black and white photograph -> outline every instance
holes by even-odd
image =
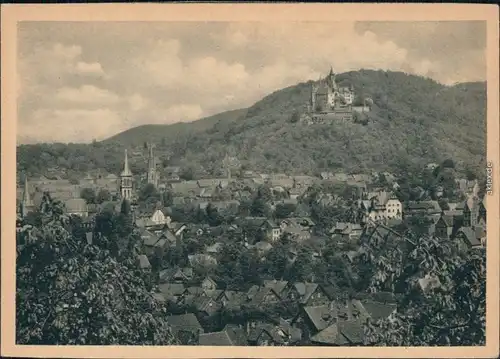
[[[16,212],[15,229],[15,291],[15,345],[20,346],[118,346],[335,347],[479,347],[486,346],[486,248],[498,239],[497,227],[491,236],[489,221],[499,221],[492,174],[498,164],[487,150],[488,106],[497,106],[488,93],[487,20],[425,21],[363,21],[338,19],[330,21],[180,21],[17,21],[15,91],[17,115],[15,139]]]

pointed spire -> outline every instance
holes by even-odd
[[[23,201],[25,205],[27,205],[31,203],[31,197],[29,193],[29,187],[28,180],[28,176],[25,174],[24,186]]]
[[[128,156],[127,149],[125,149],[124,169],[121,174],[121,176],[131,176],[132,174],[129,168],[128,160]]]

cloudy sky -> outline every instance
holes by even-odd
[[[18,141],[22,143],[35,142],[86,142],[104,139],[126,129],[143,124],[162,124],[191,121],[226,110],[246,107],[273,91],[296,83],[318,78],[332,66],[337,73],[361,68],[403,71],[431,77],[444,84],[483,80],[486,76],[485,52],[486,44],[486,28],[484,22],[382,22],[278,23],[176,22],[152,23],[20,22],[18,30]]]

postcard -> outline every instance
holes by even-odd
[[[491,5],[409,4],[184,4],[2,5],[2,355],[19,357],[222,358],[277,358],[390,357],[394,358],[499,357],[499,48],[498,11]]]

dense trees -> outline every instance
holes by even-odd
[[[392,320],[386,320],[377,324],[380,328],[367,327],[367,343],[391,346],[446,345],[485,345],[485,312],[486,258],[484,249],[474,250],[464,255],[457,251],[453,243],[423,236],[410,235],[406,240],[407,247],[403,249],[399,247],[376,248],[371,244],[367,244],[366,249],[368,253],[379,252],[376,257],[368,256],[374,269],[374,274],[370,288],[375,291],[393,288],[402,295],[398,312]]]
[[[131,247],[120,258],[112,255],[111,251],[101,245],[105,241],[101,235],[91,241],[71,235],[71,220],[63,215],[59,204],[46,197],[42,206],[43,226],[27,228],[18,235],[17,256],[16,331],[17,342],[21,344],[74,344],[105,345],[109,344],[122,345],[162,345],[175,344],[176,341],[164,319],[165,310],[151,295],[148,289],[149,275],[137,269],[136,253]]]

